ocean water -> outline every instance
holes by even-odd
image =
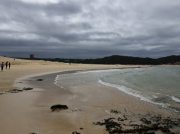
[[[58,75],[56,78],[55,83],[56,85],[61,86],[61,82],[63,79],[64,84],[68,84],[71,88],[76,87],[79,85],[83,85],[96,83],[111,87],[121,91],[135,97],[137,97],[141,100],[144,101],[158,105],[163,108],[171,110],[175,112],[180,112],[180,66],[167,66],[163,67],[159,66],[153,66],[155,67],[141,68],[118,69],[103,70],[85,71],[80,71],[75,73]]]

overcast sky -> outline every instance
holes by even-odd
[[[31,53],[35,54],[36,57],[49,57],[72,58],[94,58],[112,55],[125,55],[129,56],[152,57],[154,58],[171,55],[180,55],[180,0],[0,0],[0,55],[13,56],[18,57],[27,56]]]

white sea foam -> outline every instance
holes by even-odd
[[[130,95],[138,98],[143,101],[144,101],[158,105],[159,105],[165,108],[169,108],[167,107],[169,106],[163,103],[159,103],[152,101],[150,97],[144,95],[143,96],[141,92],[133,90],[133,89],[126,87],[122,85],[113,84],[105,82],[99,79],[99,81],[98,82],[103,85],[115,88],[121,91]]]
[[[176,102],[180,103],[180,99],[174,96],[170,96],[172,97],[170,98]]]
[[[62,89],[63,87],[58,84],[59,76],[61,75],[57,75],[54,81],[54,83],[56,86],[60,86]]]

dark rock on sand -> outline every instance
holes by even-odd
[[[167,126],[163,126],[165,127],[160,127],[161,131],[167,133],[171,132]]]
[[[19,93],[25,91],[32,90],[34,88],[27,87],[29,88],[24,87],[21,91],[21,89],[16,89],[8,90],[4,92],[0,92],[0,96],[1,95],[8,93]]]
[[[145,118],[141,118],[140,121],[144,122],[146,124],[151,124],[151,121],[150,121]]]
[[[35,81],[43,81],[45,79],[38,79]]]
[[[23,91],[19,89],[13,89],[8,91],[10,93],[18,93]]]
[[[158,116],[154,115],[149,115],[151,114],[146,115],[132,114],[133,115],[128,115],[128,119],[126,115],[121,115],[121,117],[113,118],[108,118],[101,121],[95,122],[92,124],[96,125],[105,126],[106,130],[109,134],[118,134],[123,133],[123,134],[127,133],[134,134],[134,133],[141,134],[155,134],[156,132],[160,132],[168,134],[175,134],[177,133],[176,128],[179,128],[180,126],[180,119],[167,117],[168,118],[163,117],[159,115]],[[174,129],[174,133],[173,131]]]
[[[51,110],[52,112],[55,111],[64,110],[68,109],[67,105],[62,105],[59,104],[51,106]]]
[[[111,113],[116,114],[120,114],[122,112],[115,110],[111,109],[110,112]]]
[[[23,90],[26,91],[32,90],[33,88],[28,87],[24,87]]]
[[[119,121],[123,121],[125,120],[119,117],[118,120]]]

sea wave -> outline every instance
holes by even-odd
[[[159,105],[164,108],[168,108],[168,104],[160,103],[152,101],[152,98],[148,97],[150,96],[144,95],[140,92],[124,86],[122,85],[113,84],[105,82],[100,79],[99,78],[98,82],[103,85],[115,88],[129,95],[139,98],[140,100],[148,102],[154,104]],[[177,112],[176,110],[175,112]]]
[[[171,99],[176,102],[179,103],[180,103],[180,99],[174,96],[171,96]]]
[[[60,75],[57,75],[54,81],[54,83],[56,86],[60,86],[58,83],[58,82]],[[61,86],[61,88],[62,88],[62,87]]]

